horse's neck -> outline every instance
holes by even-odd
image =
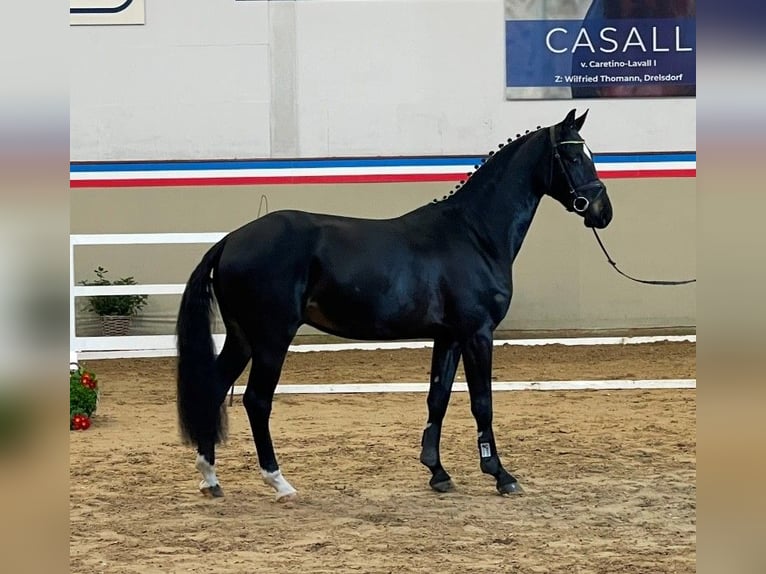
[[[510,224],[507,231],[508,245],[510,249],[511,261],[515,260],[528,231],[540,202],[541,196],[534,192],[531,185],[523,190],[525,193],[518,193],[517,200],[512,206],[512,215]]]
[[[518,253],[528,231],[542,196],[539,190],[534,189],[541,184],[535,180],[535,169],[530,170],[529,165],[539,165],[542,159],[543,151],[539,142],[535,143],[530,141],[524,148],[503,150],[499,153],[511,153],[510,157],[494,157],[471,177],[460,198],[464,203],[465,218],[483,241],[512,262]]]

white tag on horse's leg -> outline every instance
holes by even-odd
[[[202,454],[198,454],[195,466],[198,471],[203,475],[203,479],[200,483],[200,490],[216,486],[219,484],[215,471],[215,466],[208,463],[208,462]]]
[[[276,501],[287,500],[295,496],[297,493],[296,489],[290,485],[288,481],[284,478],[280,470],[278,470],[271,472],[261,469],[262,476],[265,483],[273,487],[276,491]]]

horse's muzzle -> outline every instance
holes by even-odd
[[[613,213],[611,203],[607,195],[605,186],[599,193],[595,199],[589,203],[588,208],[583,214],[585,227],[602,229],[608,226],[612,219]]]

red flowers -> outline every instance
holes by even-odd
[[[79,364],[75,364],[75,370],[70,364],[70,430],[87,430],[91,425],[91,416],[97,409],[99,394],[99,385],[96,375],[92,372],[88,371]]]
[[[90,389],[95,391],[97,384],[95,380],[90,373],[86,371],[82,374],[81,379],[81,384]]]
[[[73,416],[70,422],[70,428],[74,430],[87,430],[91,426],[91,422],[89,416],[78,414]]]

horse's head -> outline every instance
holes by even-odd
[[[582,216],[587,227],[604,228],[609,224],[612,218],[612,207],[604,184],[599,178],[589,149],[579,133],[587,115],[587,111],[577,119],[573,108],[561,123],[552,126],[548,129],[551,148],[551,162],[549,184],[547,193],[561,203],[568,211],[572,211]]]

